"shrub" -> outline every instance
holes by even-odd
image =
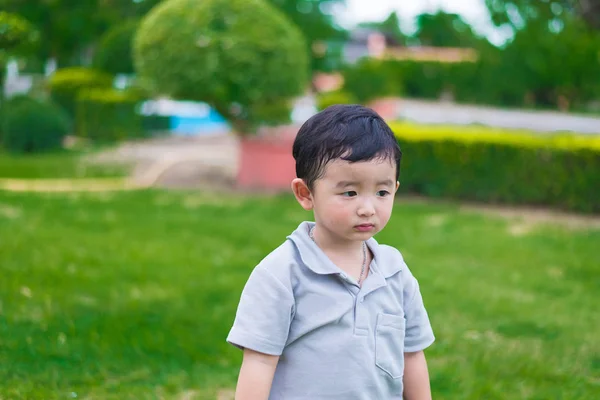
[[[141,136],[143,131],[142,126],[142,118],[136,111],[140,98],[134,94],[124,91],[120,91],[113,89],[91,89],[80,92],[77,101],[77,135],[100,142],[111,142]]]
[[[353,104],[358,102],[351,94],[341,90],[336,91],[320,93],[317,97],[317,109],[320,111],[330,106],[338,104]]]
[[[106,89],[112,87],[113,78],[107,73],[83,67],[71,67],[57,70],[49,80],[49,86],[51,98],[62,107],[73,117],[75,117],[77,96],[82,89],[86,89],[101,88]]]
[[[346,67],[342,72],[344,80],[343,90],[348,93],[357,100],[360,104],[367,104],[374,99],[390,96],[399,96],[402,91],[402,83],[399,74],[394,71],[392,63],[382,60],[367,58],[363,58],[354,65]]]
[[[404,124],[391,124],[404,152],[400,186],[403,191],[420,193],[430,196],[443,197],[499,203],[541,205],[582,212],[600,212],[600,139],[573,135],[539,135],[523,132],[509,132],[496,129],[465,127],[433,127]]]
[[[3,109],[4,127],[1,133],[3,147],[11,152],[30,153],[56,149],[61,148],[63,140],[70,130],[69,118],[61,108],[51,103],[24,96],[15,96],[5,103]]]
[[[205,101],[227,119],[240,134],[252,131],[259,125],[269,121],[270,116],[255,110],[265,105],[276,105],[302,93],[308,81],[308,59],[306,43],[299,30],[279,11],[263,0],[167,0],[153,8],[142,22],[134,39],[134,61],[137,71],[144,80],[152,85],[156,92],[180,99]]]
[[[133,20],[115,26],[106,32],[101,38],[95,53],[93,63],[94,67],[105,72],[115,75],[120,74],[133,74],[134,72],[132,53],[132,41],[139,24],[138,20]]]
[[[474,85],[473,77],[477,75],[475,73],[476,64],[472,62],[466,62],[448,63],[432,61],[396,60],[387,60],[388,67],[395,78],[401,81],[404,94],[408,97],[432,99],[438,99],[445,92],[450,92],[454,94],[460,89],[465,93],[478,90],[476,89],[478,80]]]

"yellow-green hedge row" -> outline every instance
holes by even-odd
[[[522,131],[512,131],[482,127],[434,126],[415,125],[407,123],[390,123],[403,151],[401,175],[401,191],[419,193],[431,196],[472,200],[497,203],[539,205],[582,212],[600,212],[600,135],[538,134]]]
[[[142,118],[135,110],[140,100],[136,93],[132,93],[110,89],[91,89],[80,91],[77,98],[76,121],[77,135],[100,142],[110,142],[139,137],[143,136]]]

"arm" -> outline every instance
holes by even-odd
[[[244,349],[243,360],[238,380],[235,396],[235,400],[266,400],[269,398],[272,382],[279,357],[257,352],[249,349]]]
[[[404,399],[409,400],[432,400],[429,377],[426,359],[422,350],[417,352],[404,353],[405,368],[404,373]]]

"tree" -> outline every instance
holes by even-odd
[[[39,52],[39,60],[46,60],[50,58],[55,58],[60,66],[82,63],[80,57],[83,52],[110,24],[108,9],[99,5],[102,0],[63,0],[41,1],[0,0],[0,9],[19,14],[24,18],[37,27],[40,33]]]
[[[406,43],[406,35],[402,31],[400,25],[400,20],[396,12],[394,10],[384,21],[378,22],[364,22],[359,24],[360,27],[370,28],[375,30],[383,34],[393,42],[398,45],[402,45]]]
[[[330,9],[337,4],[343,4],[346,0],[270,0],[268,1],[281,11],[298,27],[306,39],[307,47],[311,60],[311,70],[316,71],[327,71],[335,68],[341,59],[341,55],[332,50],[329,41],[334,40],[343,40],[346,36],[346,31],[335,25]]]
[[[545,26],[531,23],[517,32],[512,42],[504,49],[503,54],[507,60],[513,60],[513,64],[519,69],[515,72],[521,75],[525,75],[523,80],[526,84],[522,91],[528,91],[537,105],[567,107],[575,105],[581,106],[600,95],[600,68],[598,62],[598,49],[600,49],[600,32],[594,32],[588,29],[580,20],[573,18],[564,20],[564,27],[558,32],[548,32]]]
[[[581,18],[586,22],[588,26],[594,29],[600,29],[600,0],[594,0],[485,0],[485,3],[495,24],[499,26],[506,25],[510,26],[515,30],[521,29],[527,24],[533,21],[537,21],[546,24],[550,23],[555,26],[562,23],[565,19],[575,15]]]
[[[4,95],[4,85],[6,64],[11,56],[26,53],[38,39],[38,35],[36,29],[25,19],[18,15],[0,11],[0,96]]]
[[[116,22],[123,19],[136,19],[144,16],[155,6],[163,0],[103,0],[100,5],[104,9],[112,11],[113,12],[108,14],[111,15],[111,19]]]
[[[0,51],[4,53],[22,50],[35,42],[38,37],[36,29],[25,19],[18,15],[0,11]]]
[[[463,20],[458,14],[447,13],[439,10],[436,14],[422,14],[417,17],[417,30],[414,36],[420,41],[421,45],[439,47],[473,47],[478,46],[484,40],[474,33],[470,25]]]
[[[24,54],[31,50],[33,45],[37,42],[38,36],[37,30],[29,22],[18,15],[5,12],[0,12],[0,110],[4,104],[5,85],[6,75],[6,65],[10,57],[15,55]],[[0,134],[5,128],[5,119],[0,114]]]
[[[134,74],[134,69],[132,55],[132,41],[139,25],[139,20],[130,20],[114,26],[105,33],[100,39],[95,52],[93,62],[94,67],[114,75],[119,74]]]
[[[346,32],[334,23],[331,8],[337,4],[343,4],[346,0],[267,0],[274,6],[284,13],[298,28],[303,34],[306,39],[307,50],[310,55],[311,63],[311,69],[314,71],[335,69],[341,59],[341,54],[336,53],[328,42],[332,40],[341,40],[345,38]],[[161,0],[140,0],[136,1],[110,0],[104,0],[105,7],[113,12],[113,19],[117,21],[127,18],[137,18],[142,17],[154,7]]]
[[[300,31],[279,11],[263,0],[167,0],[150,12],[143,20],[134,39],[134,63],[141,80],[147,82],[155,92],[181,99],[204,101],[211,105],[222,115],[231,122],[236,132],[243,134],[251,131],[264,122],[272,122],[274,117],[268,114],[286,104],[291,97],[302,93],[307,83],[308,61],[305,41]],[[289,116],[289,108],[282,111]]]

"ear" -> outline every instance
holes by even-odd
[[[308,211],[313,209],[314,204],[311,192],[310,191],[306,184],[303,180],[299,178],[295,178],[291,184],[292,190],[294,194],[296,199],[303,208]]]
[[[396,193],[400,185],[400,183],[401,182],[397,181],[395,187],[395,191]]]

